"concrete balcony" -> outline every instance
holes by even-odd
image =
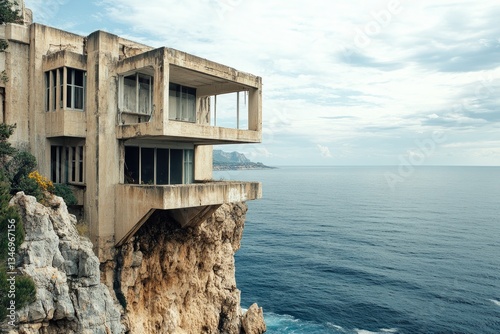
[[[190,142],[196,145],[206,145],[252,143],[260,143],[262,139],[262,78],[173,49],[159,48],[120,61],[117,66],[118,82],[118,98],[116,135],[119,140],[135,138],[161,140],[163,139]],[[226,99],[235,97],[233,103],[228,105],[223,103]]]
[[[116,246],[121,245],[137,232],[137,231],[148,219],[155,210],[169,210],[171,216],[179,222],[183,227],[195,225],[207,218],[222,204],[226,203],[241,202],[262,198],[261,184],[257,182],[224,181],[220,182],[197,183],[184,185],[173,185],[157,186],[122,184],[118,184],[115,189],[116,207],[115,236]]]
[[[117,129],[117,139],[130,139],[134,138],[141,139],[153,139],[166,138],[178,141],[191,142],[197,145],[238,144],[239,143],[259,143],[263,140],[261,131],[245,130],[221,127],[178,121],[169,120],[167,123],[156,123],[152,122],[118,126]]]

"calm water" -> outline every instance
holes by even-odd
[[[269,333],[500,333],[500,167],[422,167],[391,189],[385,177],[386,172],[398,173],[396,167],[286,167],[274,170],[218,172],[216,178],[263,181],[263,200],[249,202],[249,209],[241,250],[236,254],[237,283],[242,292],[242,305],[247,307],[257,301],[264,309]]]

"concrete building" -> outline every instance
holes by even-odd
[[[155,49],[99,30],[86,37],[32,22],[31,13],[20,3],[25,23],[0,25],[0,37],[8,41],[9,47],[0,57],[0,71],[4,71],[0,85],[0,118],[3,123],[18,124],[12,140],[17,147],[27,149],[37,157],[39,172],[57,183],[67,183],[71,186],[84,209],[84,219],[88,224],[95,251],[102,259],[106,250],[121,244],[143,225],[155,210],[169,210],[171,216],[184,226],[204,221],[222,203],[252,200],[261,197],[261,184],[253,182],[217,182],[212,180],[212,144],[259,143],[262,137],[262,78],[177,50],[163,47]],[[217,126],[217,98],[235,97],[232,108],[233,126]]]

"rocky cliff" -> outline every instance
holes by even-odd
[[[100,264],[92,251],[92,244],[75,231],[75,218],[68,214],[65,203],[56,196],[47,207],[40,204],[32,197],[20,193],[10,202],[20,208],[26,231],[26,239],[21,248],[18,266],[21,271],[34,278],[37,288],[37,301],[18,312],[20,322],[19,333],[236,333],[262,333],[266,330],[261,308],[254,305],[243,315],[240,306],[240,294],[235,281],[234,253],[239,249],[245,219],[246,205],[239,203],[221,206],[212,216],[198,226],[183,229],[164,211],[157,211],[132,239],[115,251],[112,259]]]
[[[92,250],[92,245],[88,239],[80,237],[75,229],[76,219],[68,213],[65,203],[58,197],[53,197],[48,207],[38,203],[34,197],[18,193],[10,202],[19,208],[26,234],[25,241],[20,247],[17,266],[20,271],[32,277],[37,287],[37,301],[18,311],[20,333],[65,333],[123,333],[119,308],[115,304],[106,286],[100,282],[99,262]]]

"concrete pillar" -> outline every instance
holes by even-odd
[[[96,253],[101,261],[108,260],[112,256],[110,251],[114,245],[115,205],[115,186],[120,180],[120,147],[116,138],[117,102],[117,78],[113,70],[118,59],[119,44],[117,36],[98,31],[89,36],[87,42],[87,97],[86,111],[87,121],[86,158],[86,182],[87,188],[86,192],[85,215],[90,227],[90,235]]]
[[[212,180],[213,176],[212,177],[213,159],[213,146],[209,145],[196,145],[194,153],[194,181],[201,181]]]

